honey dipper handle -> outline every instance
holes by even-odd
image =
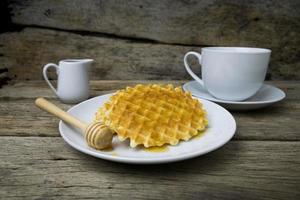
[[[81,129],[84,132],[87,126],[88,125],[84,123],[78,119],[72,116],[66,112],[62,110],[55,105],[43,98],[37,98],[35,102],[36,105],[40,108],[56,116],[62,120],[76,127]]]

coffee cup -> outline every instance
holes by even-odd
[[[266,74],[271,53],[271,50],[267,49],[259,48],[233,47],[206,47],[201,49],[201,54],[193,51],[186,53],[184,57],[184,64],[187,71],[197,82],[213,96],[222,100],[235,101],[242,101],[254,95],[260,88],[263,84]],[[195,56],[198,60],[201,67],[201,78],[198,77],[191,69],[186,59],[191,55]]]
[[[43,74],[44,78],[50,87],[56,95],[62,102],[67,103],[77,103],[87,99],[89,96],[89,80],[88,73],[90,64],[94,61],[91,59],[69,59],[65,60],[59,61],[59,65],[54,64],[50,63],[44,66],[43,70]],[[47,76],[47,70],[51,67],[55,67],[58,77],[57,85],[57,89],[51,84]]]

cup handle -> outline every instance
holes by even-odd
[[[43,69],[43,76],[45,80],[50,87],[57,96],[58,96],[57,91],[53,86],[49,80],[47,75],[47,71],[49,67],[55,67],[56,69],[57,75],[59,71],[59,68],[56,64],[50,63],[46,65],[45,65]]]
[[[191,51],[187,53],[186,53],[184,57],[184,64],[187,71],[192,77],[193,78],[204,87],[204,84],[201,78],[200,78],[193,72],[188,64],[187,59],[187,58],[189,55],[193,55],[197,57],[198,60],[200,65],[201,65],[201,54],[200,54],[196,52]]]

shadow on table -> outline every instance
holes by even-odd
[[[276,103],[272,105],[262,108],[255,109],[251,110],[228,110],[233,114],[240,114],[238,113],[245,114],[264,114],[277,113],[281,113],[284,109],[288,107],[288,103],[290,103],[286,101],[288,100],[284,100],[284,101]]]
[[[237,159],[241,146],[238,141],[232,141],[223,147],[210,153],[194,158],[187,160],[170,163],[162,164],[143,165],[131,164],[118,163],[95,158],[94,157],[86,156],[89,162],[83,162],[84,165],[91,170],[98,171],[100,174],[104,170],[110,169],[108,170],[113,173],[135,174],[139,174],[145,176],[153,177],[158,176],[158,177],[171,175],[176,174],[200,174],[198,173],[208,174],[211,172],[223,171],[227,167],[232,167],[227,163],[232,163],[233,160]],[[93,163],[91,166],[91,162]]]

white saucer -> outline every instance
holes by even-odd
[[[219,148],[228,142],[234,135],[236,128],[236,123],[232,115],[226,110],[220,106],[210,101],[199,99],[206,110],[209,125],[201,137],[195,137],[188,141],[181,141],[178,145],[172,146],[168,146],[167,150],[163,152],[152,152],[146,151],[142,148],[130,148],[128,141],[120,142],[115,136],[113,140],[113,150],[109,151],[99,151],[92,148],[87,145],[84,137],[80,132],[61,121],[59,124],[59,131],[64,140],[72,147],[84,153],[103,159],[117,162],[141,164],[149,164],[173,162],[191,158],[205,154]],[[83,102],[75,106],[68,110],[69,113],[85,122],[89,123],[92,122],[96,112],[102,104],[108,100],[111,94],[99,96]]]
[[[189,82],[188,82],[183,85],[183,89],[192,93],[192,95],[201,98],[209,100],[217,103],[230,110],[249,110],[261,108],[283,100],[286,96],[284,92],[280,89],[270,85],[264,84],[256,94],[250,98],[244,101],[229,101],[218,99],[209,94],[203,87],[202,85],[195,81],[191,81]]]

